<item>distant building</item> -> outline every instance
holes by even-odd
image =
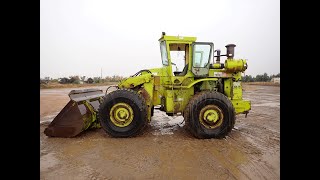
[[[276,77],[278,78],[273,78],[272,77],[271,82],[280,84],[280,77]]]

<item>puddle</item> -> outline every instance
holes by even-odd
[[[55,166],[59,164],[59,163],[58,159],[54,156],[54,153],[48,153],[48,154],[41,156],[40,161],[40,171],[45,171],[49,170]]]
[[[171,135],[175,133],[173,132],[179,128],[179,127],[183,127],[185,123],[184,122],[184,118],[181,116],[175,116],[171,117],[166,115],[165,113],[158,110],[154,117],[153,116],[150,124],[154,130],[152,133],[154,135]],[[155,111],[156,113],[156,110]]]

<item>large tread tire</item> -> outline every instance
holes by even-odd
[[[137,92],[130,89],[120,89],[107,94],[104,98],[102,102],[99,107],[98,116],[97,116],[102,128],[106,131],[105,132],[113,137],[132,137],[138,135],[143,131],[147,124],[147,109],[145,101],[143,97]],[[127,103],[132,109],[134,114],[132,122],[128,126],[124,127],[119,127],[115,125],[112,122],[110,118],[110,111],[113,105],[118,103]]]
[[[186,107],[183,114],[184,116],[186,129],[190,131],[194,136],[200,139],[211,138],[222,138],[226,136],[233,128],[235,123],[236,116],[235,110],[233,106],[231,101],[223,94],[215,91],[205,91],[197,94],[192,97]],[[199,118],[200,112],[203,107],[211,104],[217,106],[221,109],[224,117],[221,125],[217,127],[211,129],[207,128],[202,124],[200,123]]]

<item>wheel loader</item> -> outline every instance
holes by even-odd
[[[223,138],[231,131],[235,123],[236,115],[241,114],[247,114],[251,109],[251,102],[242,98],[242,92],[241,75],[248,67],[246,60],[242,59],[234,59],[234,52],[235,44],[230,44],[226,45],[226,54],[221,54],[220,49],[214,50],[213,42],[197,42],[195,37],[173,36],[168,36],[163,32],[159,41],[162,67],[142,70],[131,76],[119,82],[115,90],[109,93],[98,89],[73,90],[69,93],[70,101],[54,119],[44,131],[47,136],[56,137],[73,137],[90,128],[98,128],[102,127],[105,132],[113,137],[130,137],[139,135],[151,120],[155,108],[165,112],[169,116],[184,116],[185,128],[197,138]],[[220,61],[221,56],[227,56],[223,64]]]

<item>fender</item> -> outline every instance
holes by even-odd
[[[190,88],[196,84],[203,81],[218,81],[218,78],[206,78],[202,79],[199,79],[194,81],[187,86],[187,88]]]
[[[143,74],[139,76],[131,77],[128,78],[120,82],[118,85],[119,88],[130,88],[130,89],[142,84],[150,82],[153,78],[153,75],[149,73],[145,73],[147,74]]]

